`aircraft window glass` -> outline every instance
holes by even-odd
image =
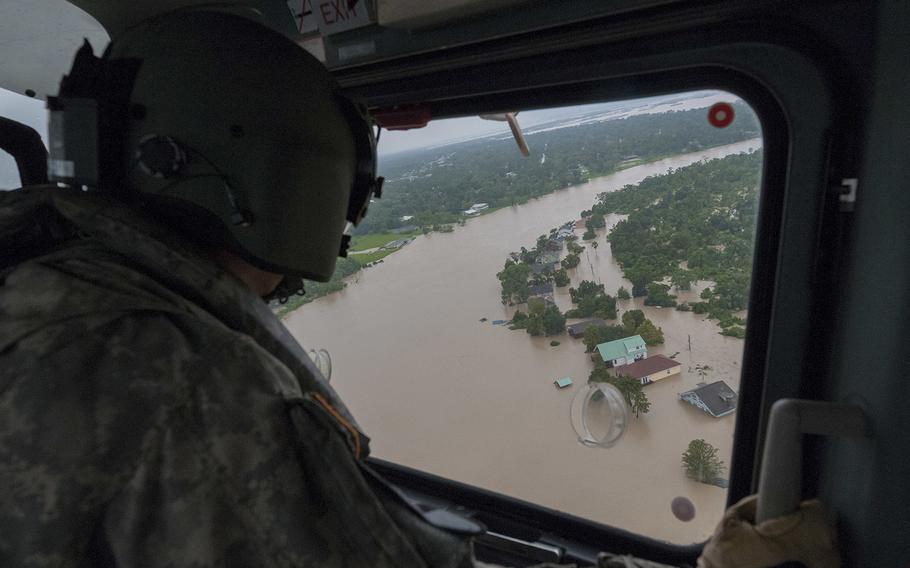
[[[4,151],[0,150],[0,190],[6,190],[18,188],[21,184],[19,175],[16,163],[12,156]]]
[[[522,157],[507,123],[470,118],[432,122],[426,129],[382,133],[379,171],[387,178],[383,199],[372,204],[332,282],[307,285],[308,295],[278,309],[290,331],[309,349],[325,349],[331,354],[333,383],[371,438],[374,456],[679,545],[707,540],[724,512],[743,349],[762,156],[759,120],[745,103],[729,93],[703,91],[644,99],[519,113],[517,117],[531,155]],[[572,414],[576,397],[590,431],[586,445]],[[589,380],[616,386],[588,391]]]
[[[0,88],[0,116],[20,122],[34,128],[42,137],[47,145],[47,124],[45,102]],[[0,190],[14,189],[20,187],[20,179],[17,166],[13,157],[4,151],[0,150]]]

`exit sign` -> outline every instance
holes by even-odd
[[[309,0],[315,18],[320,31],[325,36],[373,24],[367,0]]]
[[[375,22],[369,0],[288,0],[287,4],[295,20],[295,24],[300,34],[306,34],[318,31],[324,36],[330,35],[369,25]]]

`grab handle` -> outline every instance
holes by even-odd
[[[802,458],[802,434],[848,437],[864,437],[868,432],[865,415],[862,409],[857,405],[794,399],[780,399],[772,405],[760,476],[756,518],[757,523],[797,511],[801,500]]]

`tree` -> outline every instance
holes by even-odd
[[[533,297],[528,299],[527,305],[528,305],[529,316],[538,316],[543,314],[547,306],[545,302],[542,298],[538,297]]]
[[[638,417],[648,412],[650,408],[650,402],[643,390],[643,386],[639,380],[625,375],[615,376],[610,375],[605,366],[601,363],[595,365],[595,369],[591,373],[589,377],[589,381],[594,382],[605,382],[614,385],[622,394],[626,402],[635,416]]]
[[[622,375],[613,379],[612,383],[621,392],[634,415],[638,417],[646,413],[650,410],[650,402],[643,390],[643,386],[639,380],[626,375]]]
[[[576,255],[581,253],[585,248],[584,246],[580,245],[573,241],[567,241],[567,250],[571,253]]]
[[[588,228],[584,233],[582,236],[583,241],[584,240],[592,240],[596,238],[596,234],[594,230],[590,228]]]
[[[633,334],[646,320],[645,316],[642,310],[627,310],[622,316],[622,321],[625,328],[628,333]]]
[[[556,306],[550,304],[544,311],[541,317],[544,333],[549,336],[559,334],[565,331],[565,325],[566,319]]]
[[[661,328],[656,327],[651,321],[646,319],[636,330],[636,334],[640,335],[647,345],[652,346],[664,343],[664,337]]]
[[[631,297],[628,290],[624,287],[620,286],[617,292],[617,298],[623,300],[627,300]]]
[[[503,304],[521,303],[527,300],[528,296],[527,284],[531,268],[527,264],[521,263],[516,263],[510,259],[505,262],[504,270],[496,274],[500,281],[502,290],[501,295]]]
[[[562,260],[561,264],[564,269],[571,269],[577,267],[580,262],[580,258],[578,254],[570,253]]]
[[[691,284],[695,279],[692,272],[684,269],[678,268],[671,273],[671,284],[678,290],[691,290]]]
[[[614,325],[606,326],[591,326],[586,329],[583,336],[583,341],[586,347],[586,352],[592,352],[596,347],[596,345],[607,342],[626,337],[626,332],[622,326]]]
[[[603,215],[592,214],[591,216],[587,218],[585,225],[588,231],[592,231],[596,229],[605,227],[606,224]]]
[[[558,269],[554,274],[554,282],[557,287],[562,287],[566,286],[570,283],[570,279],[565,269]]]
[[[541,317],[529,317],[526,324],[525,328],[528,334],[532,336],[539,336],[544,334],[544,326],[543,321]]]
[[[710,444],[701,439],[697,439],[690,442],[687,449],[682,456],[682,464],[688,478],[704,483],[710,483],[722,475],[724,470],[723,462],[717,456],[718,450]]]
[[[523,324],[528,318],[527,314],[518,309],[513,315],[512,322],[513,326],[523,325]]]
[[[645,305],[652,305],[664,307],[676,307],[676,296],[669,294],[670,287],[667,285],[655,282],[647,284],[647,297],[645,300]]]

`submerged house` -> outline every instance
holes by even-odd
[[[571,224],[567,227],[563,227],[558,230],[555,236],[560,239],[566,239],[574,235],[574,231]]]
[[[586,329],[595,326],[604,326],[608,324],[602,319],[598,318],[594,318],[589,320],[584,321],[573,324],[567,326],[567,330],[570,336],[574,338],[578,338],[583,336]]]
[[[724,381],[720,380],[713,383],[705,385],[689,391],[679,394],[680,399],[689,403],[716,418],[728,415],[736,410],[737,400],[737,395]]]
[[[560,389],[566,388],[572,385],[574,383],[570,377],[563,377],[554,381],[554,384]]]
[[[602,359],[602,360],[610,366],[615,367],[631,364],[638,360],[643,359],[647,356],[646,344],[640,335],[635,335],[630,337],[599,344],[595,346]]]
[[[536,262],[531,265],[532,274],[537,275],[541,274],[545,271],[553,272],[557,271],[558,263],[544,263]]]
[[[557,252],[561,251],[563,247],[563,241],[557,238],[551,238],[547,240],[545,247],[546,250],[552,252]]]
[[[552,283],[545,283],[543,284],[533,285],[528,287],[528,291],[529,297],[548,296],[552,296],[554,291]]]
[[[671,358],[657,354],[640,360],[628,365],[623,366],[619,374],[632,377],[640,381],[641,385],[646,385],[658,380],[680,375],[681,371],[681,364]]]

